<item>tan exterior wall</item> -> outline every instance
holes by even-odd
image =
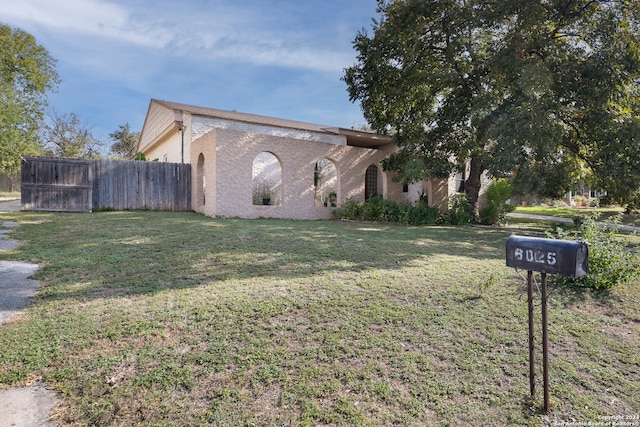
[[[333,162],[338,172],[337,195],[339,207],[348,197],[364,202],[365,171],[371,164],[378,165],[390,153],[385,150],[377,150],[307,141],[221,129],[215,129],[192,143],[190,161],[193,167],[193,200],[197,201],[198,181],[198,158],[201,153],[204,157],[206,187],[205,204],[192,203],[194,210],[210,216],[252,218],[267,217],[297,219],[327,219],[331,217],[331,207],[315,206],[314,169],[317,161],[325,157]],[[282,172],[282,202],[276,205],[254,205],[252,195],[253,183],[252,168],[254,159],[261,152],[270,152],[279,160]],[[402,201],[402,185],[393,181],[389,174],[383,172],[384,197],[396,201]]]
[[[446,210],[451,180],[427,180],[417,184],[409,193],[403,193],[401,183],[394,182],[390,173],[383,172],[379,163],[395,149],[391,144],[381,149],[371,149],[349,146],[345,135],[331,135],[317,129],[280,127],[272,123],[256,124],[212,117],[194,116],[189,112],[170,109],[157,102],[151,102],[138,149],[149,159],[179,163],[183,160],[192,165],[192,208],[208,216],[253,218],[266,217],[300,219],[329,219],[333,208],[323,206],[321,200],[328,190],[320,185],[317,195],[314,183],[314,172],[317,161],[328,158],[336,168],[337,176],[336,190],[338,207],[350,198],[363,202],[364,198],[366,169],[372,164],[379,168],[381,176],[378,192],[390,201],[415,203],[415,193],[420,188],[427,194],[430,205]],[[253,161],[260,152],[272,153],[278,160],[282,171],[280,199],[268,206],[253,204]]]
[[[145,121],[139,145],[139,152],[153,148],[151,146],[152,143],[158,144],[169,127],[174,125],[175,117],[175,112],[163,106],[152,102],[149,107]]]
[[[145,157],[150,161],[157,159],[159,161],[164,162],[181,163],[181,136],[179,130],[175,129],[164,138],[164,143],[155,145],[151,150],[145,150]]]
[[[215,140],[216,136],[216,131],[214,130],[193,143],[190,152],[193,156],[190,160],[192,167],[192,210],[212,217],[216,217],[216,202],[217,174],[216,161],[217,161]]]
[[[442,213],[448,210],[449,184],[449,180],[445,179],[432,179],[427,181],[426,185],[428,198],[430,206],[438,207]]]
[[[186,112],[176,112],[154,103],[152,103],[148,112],[144,128],[146,131],[141,135],[141,139],[137,150],[143,152],[148,160],[157,160],[162,162],[183,163],[189,163],[190,158],[191,134],[191,125],[192,115]]]

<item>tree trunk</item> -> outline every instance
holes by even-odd
[[[480,223],[479,206],[479,197],[481,186],[481,176],[485,169],[481,160],[476,156],[471,157],[469,175],[465,183],[465,189],[471,209],[471,213],[473,216],[476,223]]]

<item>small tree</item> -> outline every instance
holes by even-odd
[[[58,157],[75,158],[100,158],[100,150],[103,144],[92,133],[89,127],[82,122],[79,116],[74,113],[68,114],[59,114],[54,109],[49,114],[49,123],[45,125],[43,130],[44,140],[51,155]]]
[[[480,213],[481,217],[481,222],[484,224],[500,224],[504,222],[506,217],[506,214],[514,210],[514,206],[507,203],[512,194],[512,188],[511,183],[506,179],[502,178],[494,181],[487,189],[485,193],[486,202],[486,206],[482,208]]]
[[[138,143],[140,138],[140,132],[131,132],[128,122],[124,125],[119,125],[119,130],[109,134],[110,139],[113,143],[111,146],[111,152],[116,156],[120,158],[130,160],[136,157]]]

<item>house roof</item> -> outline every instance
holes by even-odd
[[[368,131],[341,128],[277,118],[259,115],[216,109],[160,100],[152,99],[151,103],[157,103],[175,111],[187,112],[193,115],[218,118],[240,122],[285,128],[346,136],[347,141],[347,145],[368,148],[379,148],[386,145],[392,144],[393,140],[390,136],[376,134]]]

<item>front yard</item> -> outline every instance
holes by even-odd
[[[550,309],[550,368],[552,412],[546,417],[540,413],[541,395],[529,402],[526,283],[521,274],[504,266],[507,230],[470,227],[410,227],[350,222],[211,219],[200,215],[135,211],[85,214],[38,214],[21,212],[0,214],[0,219],[24,223],[11,236],[26,243],[14,251],[0,253],[0,258],[38,263],[42,290],[24,315],[0,327],[0,384],[9,388],[40,378],[63,395],[62,405],[56,413],[62,425],[260,425],[538,425],[562,421],[602,421],[606,416],[640,416],[640,288],[636,282],[603,292],[557,288],[552,291]]]

